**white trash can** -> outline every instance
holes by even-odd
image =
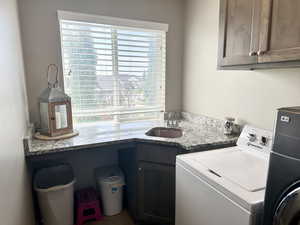
[[[112,166],[114,167],[108,167],[98,168],[96,172],[97,180],[98,185],[100,190],[103,208],[103,211],[104,215],[108,216],[112,216],[118,214],[122,211],[123,207],[123,187],[125,184],[123,172],[116,166]]]
[[[41,211],[42,219],[44,225],[74,225],[74,185],[75,181],[72,168],[67,165],[60,165],[58,166],[46,168],[39,170],[35,176],[34,183],[34,188],[37,193],[39,206]]]

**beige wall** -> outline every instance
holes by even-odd
[[[276,112],[276,108],[286,106],[300,105],[300,69],[293,69],[249,71],[216,71],[217,62],[218,28],[219,0],[187,0],[186,10],[185,43],[183,85],[183,110],[206,115],[218,118],[223,118],[226,116],[233,116],[253,125],[268,129],[272,129],[274,123]]]
[[[38,116],[37,99],[42,89],[46,87],[45,71],[48,64],[53,63],[61,64],[59,41],[59,33],[56,10],[65,10],[77,12],[119,17],[141,20],[160,22],[169,24],[169,30],[167,40],[167,65],[166,108],[169,110],[176,110],[181,109],[181,86],[183,31],[183,0],[19,0],[20,10],[20,17],[24,50],[24,55],[28,88],[29,108],[31,121],[34,122],[38,120]]]
[[[0,151],[0,214],[1,224],[10,225],[34,225],[32,213],[31,192],[24,162],[24,155],[22,143],[22,139],[25,134],[27,121],[27,109],[25,91],[23,63],[18,21],[16,0],[0,0],[0,31],[1,35],[0,40],[0,69],[0,94],[1,98],[0,105],[0,125],[1,123],[0,140],[1,144]]]

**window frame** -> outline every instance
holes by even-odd
[[[153,22],[137,20],[126,19],[114,17],[101,16],[97,15],[78,13],[58,10],[57,13],[60,30],[60,39],[61,57],[63,70],[64,72],[64,61],[62,41],[62,35],[61,20],[67,20],[76,22],[91,23],[98,24],[111,25],[117,27],[127,28],[131,30],[135,30],[141,31],[143,30],[147,32],[152,31],[152,32],[161,33],[165,35],[168,32],[169,26],[168,24],[162,23]],[[117,113],[112,110],[111,113],[113,115],[115,123],[121,122],[120,117],[121,115],[134,114],[132,113],[128,113],[128,109],[125,113]],[[163,88],[164,98],[166,97],[165,87],[166,71],[166,61],[163,66],[164,76]],[[151,113],[151,110],[142,110],[138,109],[139,110],[133,110],[136,112],[145,113],[145,111]],[[165,99],[163,99],[164,104],[163,105],[163,109],[160,109],[162,113],[165,109]],[[64,89],[65,78],[63,73],[63,87]],[[157,112],[160,110],[152,110],[153,112]],[[131,122],[127,118],[126,122]],[[165,52],[166,50],[166,43],[165,44]],[[166,42],[166,35],[164,41]],[[165,54],[165,60],[166,58],[166,51]],[[118,59],[113,59],[114,61]],[[115,70],[115,68],[112,69]]]

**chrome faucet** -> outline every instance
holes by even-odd
[[[175,128],[179,127],[179,113],[175,112],[168,112],[166,113],[167,127],[173,128]]]

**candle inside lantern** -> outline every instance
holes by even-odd
[[[67,109],[66,105],[56,105],[55,108],[56,125],[56,129],[62,129],[68,127],[67,114]]]

